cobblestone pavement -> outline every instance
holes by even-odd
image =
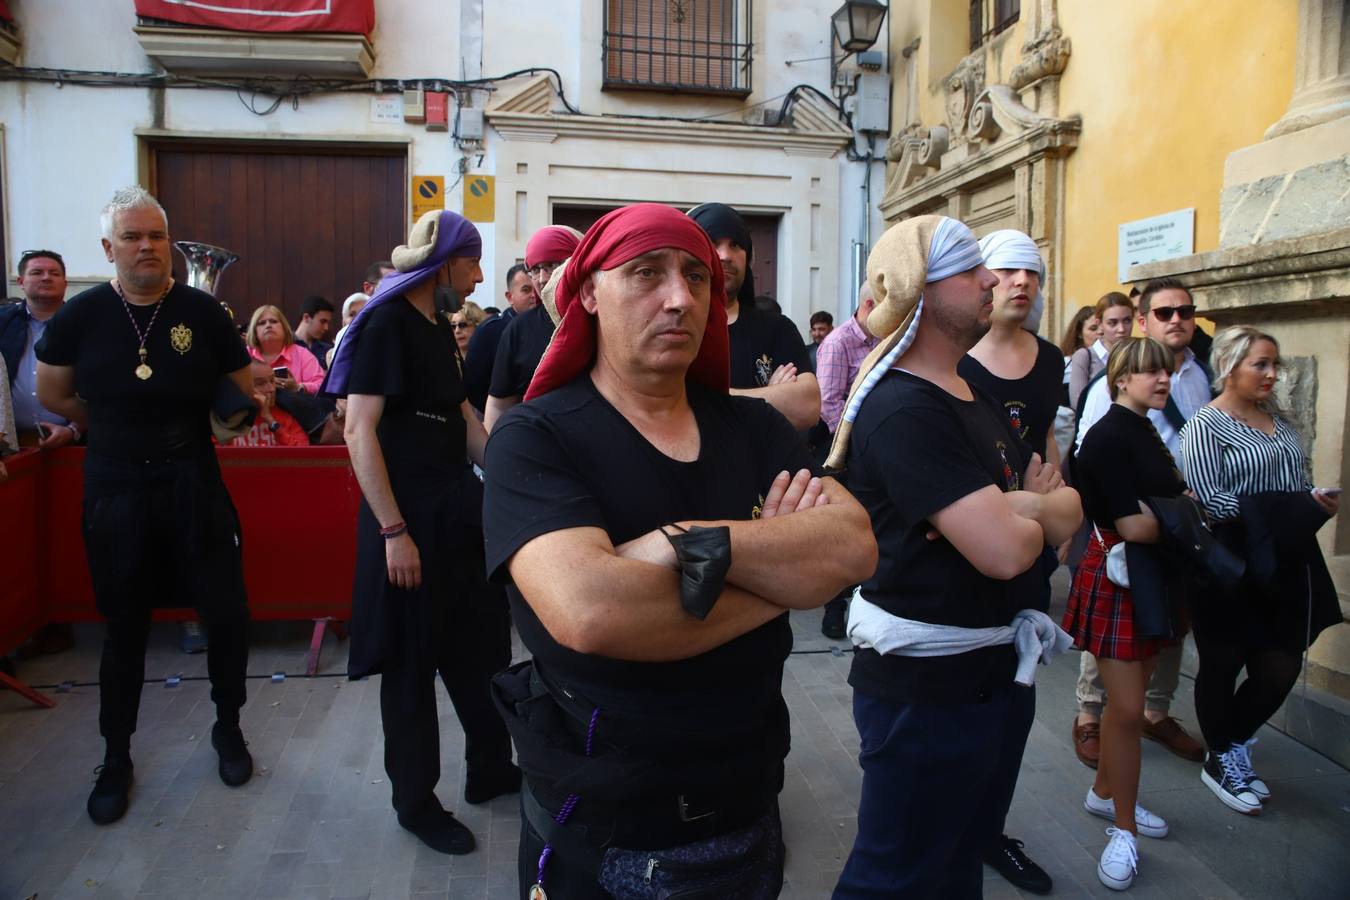
[[[404,897],[513,898],[519,819],[514,797],[471,808],[460,801],[462,741],[452,709],[442,691],[443,767],[440,796],[479,837],[478,851],[456,859],[435,854],[399,828],[388,805],[375,681],[345,681],[345,647],[328,637],[320,677],[269,680],[273,671],[302,672],[309,628],[302,623],[256,624],[243,726],[259,769],[254,779],[240,790],[221,785],[208,739],[212,716],[203,656],[180,655],[172,625],[156,625],[147,670],[154,679],[181,672],[181,685],[147,684],[133,750],[137,779],[128,816],[112,827],[96,828],[83,808],[102,750],[97,734],[97,654],[101,626],[78,626],[75,650],[21,665],[20,676],[37,685],[78,682],[51,711],[32,708],[10,691],[0,694],[0,898],[400,898]],[[1198,768],[1145,741],[1140,802],[1168,819],[1173,833],[1164,841],[1141,840],[1141,871],[1129,896],[1147,898],[1350,898],[1350,773],[1268,727],[1255,752],[1256,763],[1277,796],[1261,816],[1249,819],[1227,810],[1200,784]],[[819,613],[793,613],[797,644],[783,680],[794,732],[781,808],[789,854],[784,898],[827,898],[853,839],[860,782],[847,681],[849,658],[818,632]],[[1107,824],[1080,808],[1092,774],[1075,760],[1069,738],[1077,657],[1072,653],[1038,672],[1038,711],[1007,830],[1053,875],[1059,897],[1114,897],[1096,881],[1095,867]],[[987,869],[986,898],[1023,896]],[[1194,730],[1189,678],[1184,679],[1175,713]]]

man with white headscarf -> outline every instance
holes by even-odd
[[[857,647],[850,675],[864,772],[856,840],[834,893],[836,900],[879,897],[979,897],[983,856],[1000,834],[1034,713],[1034,688],[1017,683],[1019,652],[987,636],[1023,617],[1050,649],[1058,638],[1049,619],[1032,611],[1044,586],[1037,562],[1046,543],[1066,538],[1080,521],[1079,498],[1010,431],[999,403],[958,376],[957,364],[989,328],[992,289],[998,280],[984,265],[974,236],[966,226],[947,217],[925,216],[901,222],[884,233],[868,259],[868,279],[878,304],[868,319],[868,331],[885,336],[863,364],[847,404],[827,467],[848,466],[850,487],[869,513],[880,550],[879,567],[855,595],[849,618],[849,635]],[[1039,641],[1024,670],[1042,655]]]

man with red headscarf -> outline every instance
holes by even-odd
[[[515,742],[525,779],[520,857],[521,897],[627,897],[633,884],[651,884],[669,890],[716,885],[723,896],[776,897],[782,880],[782,847],[777,805],[789,735],[780,677],[792,641],[785,610],[818,607],[843,587],[870,574],[877,557],[868,519],[854,499],[832,479],[811,477],[811,459],[784,417],[763,401],[730,396],[723,278],[714,246],[696,224],[672,208],[647,203],[613,211],[587,232],[562,275],[555,295],[562,320],[521,404],[502,417],[488,445],[484,523],[490,572],[513,581],[507,592],[522,640],[534,657],[494,678],[494,694]],[[815,551],[825,539],[841,549],[822,558]]]
[[[544,302],[539,302],[531,309],[512,320],[506,327],[497,346],[484,414],[484,426],[490,432],[501,415],[520,402],[545,350],[553,336],[555,323]],[[536,296],[543,298],[544,289],[553,273],[574,251],[582,237],[581,233],[567,226],[551,225],[537,231],[527,243],[525,258],[529,276],[534,284]]]

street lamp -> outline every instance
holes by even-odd
[[[883,20],[888,8],[877,0],[847,0],[831,17],[835,38],[846,54],[865,51],[877,41]]]

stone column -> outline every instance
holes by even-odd
[[[1267,131],[1266,138],[1270,139],[1350,114],[1350,2],[1346,0],[1299,0],[1294,92],[1287,110],[1283,117]]]

